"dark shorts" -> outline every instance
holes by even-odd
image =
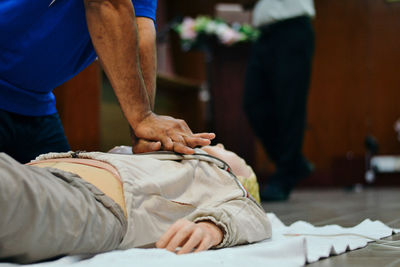
[[[0,109],[0,152],[4,152],[20,162],[25,163],[33,159],[40,154],[51,152],[65,152],[70,150],[58,113],[44,116],[27,116],[5,111]]]

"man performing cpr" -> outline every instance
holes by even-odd
[[[208,145],[214,134],[193,134],[184,121],[165,116],[160,116],[152,112],[155,94],[156,68],[155,30],[156,0],[1,0],[0,6],[0,152],[4,152],[20,162],[25,163],[41,154],[49,152],[65,152],[70,150],[56,109],[55,100],[52,90],[80,72],[97,58],[110,81],[125,116],[134,133],[133,149],[137,152],[153,151],[163,149],[188,154],[193,153],[193,147]]]

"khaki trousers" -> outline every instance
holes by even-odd
[[[95,187],[74,174],[56,169],[22,165],[4,153],[0,153],[0,261],[9,261],[23,263],[27,263],[63,255],[90,253],[98,253],[116,249],[122,240],[126,232],[126,220],[120,207],[110,198],[105,195]]]

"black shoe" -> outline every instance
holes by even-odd
[[[313,164],[306,160],[304,160],[302,165],[301,166],[295,173],[296,174],[291,175],[291,179],[288,180],[289,188],[290,186],[290,191],[302,180],[303,180],[311,175],[311,173],[313,173],[315,168]]]
[[[270,202],[275,201],[284,201],[288,200],[290,192],[290,191],[285,188],[281,185],[273,184],[267,184],[267,185],[263,187],[260,191],[260,197],[262,201]]]
[[[284,175],[277,173],[273,175],[265,186],[261,188],[260,193],[260,197],[262,201],[284,201],[288,200],[291,192],[300,181],[308,177],[314,170],[314,165],[305,160],[299,169],[298,168],[295,174],[288,175]]]

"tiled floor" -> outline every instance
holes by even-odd
[[[400,188],[381,188],[379,189],[364,189],[359,192],[339,190],[300,190],[293,192],[289,201],[280,203],[280,202],[263,203],[265,210],[274,213],[287,225],[299,220],[307,221],[317,226],[329,224],[337,224],[348,227],[353,226],[368,218],[375,220],[379,220],[388,225],[394,228],[400,228]],[[328,258],[309,265],[311,266],[391,266],[400,266],[400,250],[382,250],[368,246],[365,248],[340,255]],[[389,238],[389,240],[400,240],[400,234]]]

